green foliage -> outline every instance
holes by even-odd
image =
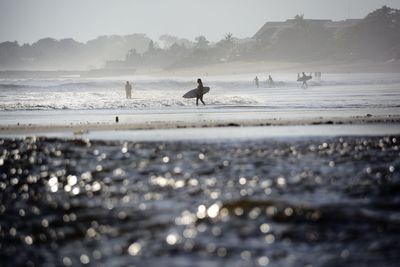
[[[390,8],[384,5],[383,7],[371,13],[357,25],[346,30],[339,39],[340,47],[346,49],[346,52],[354,57],[365,57],[376,60],[380,60],[399,59],[400,57],[399,53],[400,47],[400,10]]]
[[[198,49],[205,49],[209,48],[209,42],[206,38],[205,36],[199,36],[195,38],[196,43],[195,46]]]
[[[31,45],[28,44],[21,46],[16,42],[8,42],[0,43],[0,68],[67,68],[71,68],[107,62],[106,67],[115,68],[152,67],[166,68],[196,66],[235,60],[278,60],[301,61],[329,60],[336,59],[347,60],[370,59],[379,61],[394,60],[400,60],[400,10],[385,6],[367,15],[364,19],[335,22],[327,20],[310,20],[299,14],[285,22],[269,22],[252,38],[244,39],[236,39],[232,33],[228,33],[217,43],[210,43],[205,36],[197,36],[193,42],[170,35],[164,35],[159,38],[163,48],[143,34],[138,34],[126,36],[101,36],[84,44],[70,39],[57,40],[49,38],[43,39]]]

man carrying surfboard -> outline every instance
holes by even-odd
[[[204,87],[201,79],[199,79],[201,78],[197,79],[198,86],[197,89],[196,102],[196,106],[198,106],[198,101],[200,100],[203,104],[205,107],[205,104],[203,100],[204,91]]]
[[[297,81],[299,82],[302,82],[302,88],[307,88],[308,86],[307,81],[312,79],[313,78],[311,74],[308,76],[304,73],[306,72],[302,72],[302,76],[300,76],[299,72],[298,75]]]
[[[199,99],[205,106],[203,99],[204,94],[208,93],[210,91],[210,87],[204,87],[202,82],[201,79],[196,80],[198,84],[197,88],[191,90],[183,95],[183,98],[187,98],[188,99],[192,98],[196,98],[196,104],[198,107],[198,103]]]
[[[302,79],[303,83],[301,88],[306,89],[308,88],[308,86],[307,82],[308,78],[306,74],[304,73],[306,72],[302,72]]]

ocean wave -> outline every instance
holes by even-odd
[[[196,86],[195,82],[188,79],[163,79],[151,78],[132,81],[133,87],[133,99],[125,100],[124,80],[80,79],[50,79],[0,80],[0,110],[93,109],[116,109],[125,108],[134,109],[157,108],[192,106],[196,100],[182,98],[183,94]],[[204,79],[205,85],[211,87],[211,91],[204,99],[207,105],[236,107],[245,106],[261,106],[282,109],[324,108],[397,107],[400,99],[400,93],[398,89],[400,85],[400,78],[394,75],[374,77],[353,77],[339,76],[328,76],[320,82],[311,81],[307,90],[300,89],[300,83],[293,80],[289,80],[289,76],[277,77],[274,87],[268,87],[265,82],[260,84],[260,88],[256,88],[251,79],[230,80]]]
[[[3,80],[0,81],[0,89],[5,90],[25,89],[46,90],[52,89],[57,90],[65,90],[107,89],[124,88],[125,80],[84,80],[80,79],[76,80],[57,80],[39,79],[35,80],[31,79],[23,80]],[[329,77],[329,79],[317,80],[311,80],[308,82],[310,86],[320,86],[324,87],[339,86],[385,85],[400,84],[400,78],[395,77],[381,78],[376,78],[372,77],[366,78],[349,79]],[[186,80],[162,79],[153,79],[143,80],[131,80],[133,87],[139,90],[153,89],[168,90],[182,89],[189,90],[197,87],[195,80]],[[255,84],[251,79],[247,80],[220,80],[205,80],[205,86],[209,86],[216,89],[237,90],[247,90],[255,88]],[[267,88],[298,88],[302,82],[297,82],[295,78],[291,79],[285,76],[285,79],[277,79],[273,86],[269,85],[264,81],[260,81],[260,89]]]
[[[0,89],[18,89],[31,88],[29,89],[35,88],[39,88],[38,86],[23,84],[0,84]]]

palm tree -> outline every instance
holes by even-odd
[[[295,26],[300,29],[304,29],[306,27],[306,23],[304,17],[304,15],[303,14],[299,15],[299,14],[295,16],[294,19]]]
[[[225,41],[228,43],[232,43],[233,45],[233,39],[234,41],[233,36],[233,34],[231,33],[227,33],[225,36]]]

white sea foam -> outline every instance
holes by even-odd
[[[276,87],[269,88],[260,76],[260,88],[255,88],[252,75],[209,77],[204,77],[204,84],[211,87],[211,92],[204,97],[205,102],[210,106],[216,108],[249,106],[273,109],[293,109],[375,107],[398,107],[400,102],[400,76],[396,74],[340,74],[324,75],[320,82],[311,81],[309,89],[300,89],[300,83],[296,82],[296,75],[276,74],[274,76]],[[106,109],[161,109],[171,107],[177,108],[193,106],[194,99],[183,99],[182,95],[187,91],[196,87],[195,79],[179,78],[131,77],[127,78],[133,83],[133,99],[125,100],[124,84],[126,79],[116,78],[86,79],[82,78],[54,79],[0,79],[0,110],[28,110],[75,109],[79,110]]]

